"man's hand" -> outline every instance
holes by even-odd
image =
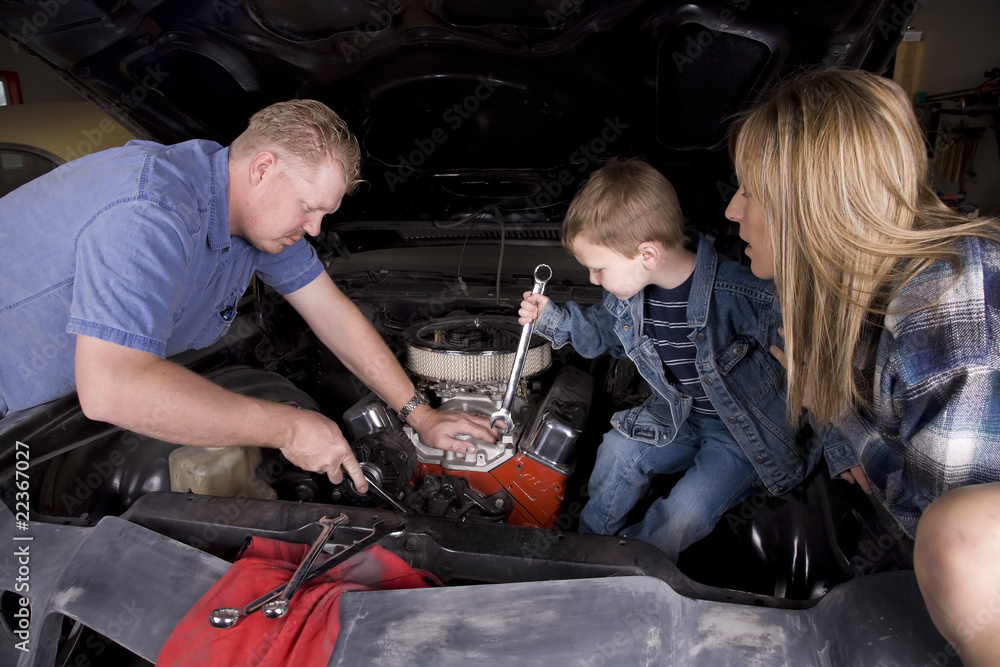
[[[134,432],[181,445],[212,446],[251,445],[280,448],[289,461],[307,470],[324,473],[336,484],[343,480],[342,467],[354,481],[359,493],[367,492],[367,483],[356,459],[336,424],[320,414],[279,403],[245,396],[227,390],[183,367],[155,356],[80,334],[76,347],[76,380],[81,407],[87,418],[111,423]]]
[[[393,410],[399,410],[414,394],[414,385],[379,334],[356,306],[337,287],[325,272],[308,285],[286,295],[286,300],[300,313],[323,344],[327,346],[350,371],[370,388]],[[424,443],[437,449],[467,453],[475,451],[474,445],[455,436],[465,435],[492,443],[497,441],[498,435],[489,425],[489,417],[457,411],[438,411],[421,404],[408,415],[407,421],[417,432]]]
[[[338,484],[343,481],[342,467],[352,480],[358,492],[362,494],[367,492],[367,481],[357,460],[337,424],[317,412],[297,409],[290,406],[280,406],[287,409],[287,415],[280,416],[288,426],[287,435],[274,444],[290,462],[304,469],[326,474],[332,483]]]
[[[518,320],[519,324],[523,325],[535,320],[549,301],[549,297],[528,291],[523,294],[523,300],[520,305],[518,313],[519,317]]]
[[[862,467],[859,465],[844,471],[840,475],[841,478],[853,484],[857,483],[866,494],[872,494],[872,490],[866,475]]]
[[[437,449],[462,453],[475,453],[476,447],[464,439],[456,439],[461,435],[474,437],[490,443],[495,443],[498,439],[498,433],[489,427],[489,416],[451,410],[436,410],[427,405],[422,405],[409,414],[408,421],[417,432],[424,444]]]

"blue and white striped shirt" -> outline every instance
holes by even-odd
[[[716,417],[717,413],[704,391],[695,365],[696,349],[694,342],[689,338],[692,330],[687,323],[687,309],[693,274],[683,284],[669,290],[655,285],[647,285],[645,295],[644,332],[652,341],[663,363],[667,379],[677,387],[679,391],[692,397],[692,412]]]

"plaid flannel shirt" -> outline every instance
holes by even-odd
[[[969,237],[959,243],[964,262],[960,275],[946,262],[936,262],[913,281],[894,299],[877,340],[873,389],[873,411],[862,415],[851,415],[837,424],[852,444],[876,495],[910,537],[914,536],[921,512],[939,495],[961,486],[1000,480],[1000,243]]]

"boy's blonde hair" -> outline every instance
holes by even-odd
[[[967,235],[992,237],[997,231],[997,220],[967,220],[944,206],[931,190],[924,138],[906,93],[889,79],[859,70],[826,69],[804,73],[778,86],[766,101],[749,111],[731,127],[730,149],[741,185],[762,210],[774,260],[774,278],[781,302],[788,371],[789,414],[800,415],[803,393],[811,393],[811,413],[823,422],[832,422],[845,409],[860,410],[869,405],[869,396],[861,390],[868,378],[855,377],[854,361],[866,352],[866,327],[884,313],[890,300],[909,281],[936,260],[960,265],[961,258],[955,249],[956,240]],[[926,295],[931,303],[941,295]]]
[[[297,163],[311,175],[326,160],[332,159],[338,162],[344,170],[347,182],[347,192],[351,193],[362,181],[360,177],[361,157],[359,143],[342,118],[323,103],[313,100],[291,100],[273,104],[260,110],[251,117],[247,129],[233,141],[230,147],[231,159],[241,159],[263,151],[269,151]]]
[[[608,248],[629,259],[639,254],[638,247],[642,242],[655,241],[667,248],[678,247],[685,242],[683,215],[673,186],[662,174],[642,159],[610,158],[603,166],[594,171],[571,201],[562,226],[562,244],[570,253],[577,237],[584,236],[590,243]]]

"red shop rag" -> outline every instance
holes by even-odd
[[[168,638],[158,656],[156,667],[209,667],[273,665],[327,665],[339,633],[339,599],[342,592],[424,588],[443,584],[429,573],[412,568],[401,559],[377,545],[370,546],[324,574],[304,583],[294,595],[285,617],[268,620],[259,610],[243,618],[232,628],[217,628],[210,625],[209,618],[214,609],[225,607],[241,608],[289,580],[308,549],[308,545],[254,537],[239,558],[184,616]]]

